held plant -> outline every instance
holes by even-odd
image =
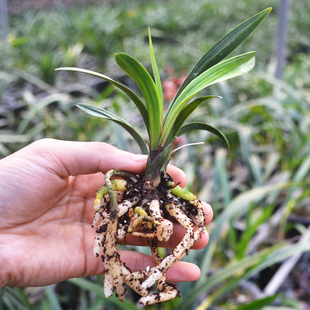
[[[102,258],[105,264],[104,292],[106,296],[111,296],[114,289],[120,301],[124,299],[124,282],[141,295],[140,304],[147,305],[175,298],[178,294],[176,286],[166,281],[166,271],[183,258],[205,230],[204,214],[201,202],[194,195],[175,184],[166,171],[170,156],[172,143],[177,137],[194,130],[206,130],[215,134],[228,145],[228,141],[221,131],[205,123],[196,122],[184,124],[189,116],[204,102],[218,96],[195,96],[203,89],[212,84],[244,74],[253,68],[255,52],[251,52],[223,60],[248,37],[270,12],[272,8],[268,8],[248,19],[223,37],[204,55],[189,74],[165,112],[164,110],[162,86],[153,49],[150,31],[149,36],[150,55],[154,80],[148,72],[135,58],[123,53],[115,54],[115,60],[119,67],[137,84],[145,100],[143,100],[127,87],[109,77],[92,71],[76,68],[59,68],[58,70],[76,71],[97,76],[111,83],[129,96],[141,113],[149,138],[148,144],[133,127],[123,119],[102,108],[86,104],[78,104],[78,107],[92,115],[108,119],[118,124],[128,131],[141,148],[142,153],[147,154],[148,158],[145,172],[141,175],[134,175],[124,171],[112,170],[105,174],[105,184],[97,191],[94,204],[95,211],[93,225],[97,230],[93,254],[98,257],[103,247]],[[127,234],[147,238],[156,266],[147,270],[133,272],[121,261],[116,245],[123,242]],[[157,241],[167,242],[173,233],[173,223],[167,218],[173,218],[185,228],[186,232],[182,240],[170,254],[162,259],[157,250]],[[149,289],[157,282],[158,292],[150,294]]]

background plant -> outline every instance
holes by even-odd
[[[309,209],[309,66],[309,46],[306,36],[310,27],[306,13],[310,9],[307,1],[291,1],[288,35],[287,63],[282,81],[274,80],[273,74],[278,1],[217,1],[176,1],[123,1],[115,5],[93,6],[82,8],[66,7],[52,11],[31,11],[21,16],[10,16],[9,53],[2,50],[0,54],[1,77],[0,90],[2,100],[0,106],[0,153],[4,156],[39,138],[46,137],[80,140],[104,140],[121,148],[139,152],[134,142],[115,125],[88,116],[74,108],[75,103],[82,102],[95,103],[131,121],[132,126],[140,128],[141,120],[125,97],[97,80],[78,75],[56,74],[53,82],[43,79],[43,72],[40,66],[43,55],[49,52],[56,66],[78,66],[106,73],[131,86],[129,81],[112,65],[111,59],[115,51],[125,51],[148,65],[148,43],[142,38],[148,25],[152,28],[153,41],[161,76],[165,80],[167,64],[173,67],[175,76],[179,77],[184,69],[189,73],[193,63],[222,35],[244,20],[267,6],[273,6],[273,11],[256,32],[235,52],[240,53],[251,50],[257,51],[256,68],[245,77],[212,86],[212,93],[222,95],[222,100],[211,100],[193,115],[195,121],[207,121],[225,133],[231,145],[229,155],[221,142],[206,132],[201,132],[198,139],[206,145],[184,149],[174,154],[172,161],[186,171],[191,188],[200,198],[211,203],[216,214],[209,228],[211,239],[207,248],[200,252],[193,252],[185,258],[202,266],[202,278],[196,283],[183,283],[180,287],[183,298],[151,309],[207,308],[237,309],[247,303],[249,309],[254,309],[254,300],[261,300],[259,307],[275,301],[267,309],[305,309],[304,303],[309,293],[299,279],[308,277],[309,253],[304,254],[280,290],[278,296],[267,298],[262,294],[283,260],[299,252],[309,251],[309,242],[300,240],[307,240],[307,227],[306,216]],[[85,279],[74,279],[50,287],[23,290],[7,288],[1,290],[1,308],[6,309],[120,309],[114,300],[104,300],[100,278]],[[127,295],[126,309],[136,309],[134,296]],[[182,143],[198,141],[195,132],[194,136],[188,135]],[[81,47],[69,57],[77,43]],[[97,34],[87,36],[91,31]],[[299,290],[292,290],[294,284]],[[301,214],[304,221],[297,218]]]

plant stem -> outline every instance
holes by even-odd
[[[146,168],[143,179],[151,182],[152,186],[155,188],[160,184],[161,180],[161,172],[166,173],[166,167],[168,162],[170,149],[170,144],[167,148],[160,147],[154,150],[151,149],[148,158]]]

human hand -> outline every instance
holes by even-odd
[[[94,258],[92,248],[96,233],[91,226],[93,215],[93,202],[96,190],[103,184],[103,173],[115,168],[137,174],[144,172],[146,161],[146,156],[136,155],[123,151],[104,143],[94,142],[72,142],[49,139],[42,139],[5,158],[0,161],[0,266],[0,288],[4,286],[17,286],[22,287],[47,285],[75,277],[81,277],[102,274],[104,265],[100,258]],[[194,281],[200,276],[200,270],[195,264],[180,262],[167,272],[168,282]],[[140,253],[129,251],[120,251],[121,258],[132,271],[143,270],[148,266],[155,266],[152,257]],[[168,171],[176,183],[184,186],[186,182],[186,176],[177,167],[169,166]],[[184,233],[184,229],[175,225],[175,236],[164,246],[173,247],[180,241]],[[193,248],[199,249],[205,247],[208,241],[207,232],[195,244]],[[213,214],[210,205],[204,204],[205,217],[207,225],[211,220]],[[142,245],[143,241],[134,240],[135,245]]]

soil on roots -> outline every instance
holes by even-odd
[[[110,191],[101,198],[100,207],[95,207],[94,224],[97,234],[94,247],[94,255],[99,257],[99,250],[103,249],[102,258],[105,264],[105,273],[104,292],[108,298],[115,290],[121,302],[123,300],[125,291],[123,287],[125,283],[142,296],[139,303],[146,305],[166,301],[174,298],[179,294],[175,285],[166,281],[166,271],[183,258],[205,230],[204,215],[201,202],[197,200],[186,200],[173,193],[173,189],[167,185],[173,183],[169,175],[161,178],[161,183],[155,189],[150,182],[144,180],[142,175],[137,176],[131,175],[124,177],[120,171],[115,177],[122,176],[125,181],[120,191],[117,184],[119,179],[114,180],[114,188],[110,179],[105,178]],[[133,273],[120,259],[116,244],[124,244],[128,234],[147,239],[156,266]],[[173,232],[173,221],[186,228],[186,232],[181,241],[170,254],[161,259],[157,247],[157,242],[167,242]],[[149,290],[157,281],[157,292],[149,294]]]

